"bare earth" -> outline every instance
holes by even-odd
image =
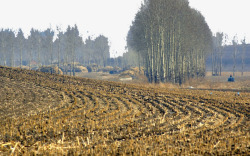
[[[54,75],[31,71],[12,68],[0,67],[0,155],[70,155],[193,155],[248,155],[250,151],[250,94],[247,90],[249,86],[247,77],[244,85],[239,83],[240,96],[232,90],[236,87],[227,88],[223,91],[192,89],[182,89],[192,85],[197,88],[200,88],[191,82],[182,88],[174,87],[164,87],[164,85],[153,86],[142,84],[130,84],[118,82],[113,82],[58,75]],[[209,86],[211,81],[205,79],[203,84]],[[200,89],[217,89],[204,86]]]

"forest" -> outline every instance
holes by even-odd
[[[250,68],[250,44],[246,44],[246,38],[243,39],[239,41],[239,40],[236,34],[231,41],[230,39],[229,41],[228,35],[224,33],[220,32],[217,32],[213,37],[213,51],[207,56],[206,61],[206,70],[208,71],[212,71],[213,76],[221,76],[222,72],[229,71],[233,73],[234,76],[236,71],[237,72],[241,72],[242,77],[244,74],[244,72],[248,72]],[[225,43],[230,43],[228,44]]]
[[[26,38],[21,28],[16,32],[10,29],[0,29],[0,65],[14,67],[21,67],[26,66],[30,69],[48,65],[57,65],[58,67],[67,66],[70,64],[71,71],[74,71],[74,66],[76,62],[85,65],[93,64],[97,63],[102,66],[107,66],[108,61],[110,58],[108,38],[102,35],[100,35],[94,39],[88,37],[84,42],[79,32],[77,25],[71,27],[70,25],[64,33],[58,26],[56,32],[50,28],[43,31],[35,30],[37,29],[32,28],[28,37]]]
[[[169,82],[181,84],[190,78],[196,77],[205,76],[205,59],[207,54],[212,51],[212,33],[204,18],[200,12],[194,9],[190,8],[188,0],[146,0],[136,15],[132,25],[127,36],[128,47],[134,50],[139,56],[140,60],[145,68],[145,73],[148,78],[149,82]]]

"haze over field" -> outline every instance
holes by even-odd
[[[5,6],[0,9],[1,28],[10,28],[16,30],[21,27],[27,35],[32,27],[36,29],[44,30],[51,26],[54,30],[58,24],[65,31],[68,25],[72,25],[77,24],[81,34],[84,38],[91,36],[95,37],[101,34],[108,37],[110,46],[111,57],[122,55],[125,51],[127,33],[137,11],[138,11],[143,0],[108,0],[104,1],[96,0],[73,0],[69,1],[63,0],[55,0],[51,1],[47,0],[40,1],[26,0],[10,0],[6,1],[1,1],[0,5]],[[190,6],[200,11],[204,15],[209,26],[213,33],[219,31],[227,33],[231,40],[236,33],[239,37],[239,42],[245,35],[248,44],[250,37],[250,22],[247,22],[247,17],[250,13],[250,10],[246,7],[249,6],[249,0],[190,0],[189,0]]]

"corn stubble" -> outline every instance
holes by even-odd
[[[215,92],[207,91],[154,88],[103,81],[94,80],[65,76],[53,75],[37,72],[12,68],[0,67],[0,112],[0,155],[121,155],[232,155],[236,154],[245,155],[250,153],[250,122],[249,117],[250,93],[243,92],[238,97],[232,92]]]

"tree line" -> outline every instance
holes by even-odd
[[[188,0],[145,0],[140,9],[137,13],[128,33],[127,38],[128,50],[132,49],[132,50],[137,52],[139,61],[145,68],[145,73],[150,83],[151,82],[170,82],[182,84],[187,79],[201,76],[205,76],[205,59],[207,54],[212,51],[213,44],[211,31],[201,13],[194,9],[190,8]]]
[[[32,28],[28,37],[26,38],[21,28],[16,32],[10,29],[0,29],[0,65],[6,66],[17,67],[27,66],[31,69],[33,67],[40,67],[46,65],[56,65],[59,67],[65,66],[73,69],[69,69],[74,71],[74,66],[76,62],[85,65],[96,63],[101,66],[107,66],[108,60],[110,59],[109,44],[108,38],[102,35],[100,35],[94,39],[88,37],[84,42],[79,33],[77,25],[72,26],[74,27],[68,26],[64,33],[58,26],[56,31],[49,28],[45,29],[47,30],[42,31]]]
[[[211,66],[212,74],[214,76],[221,76],[223,70],[232,71],[234,77],[236,70],[241,72],[242,77],[247,69],[247,67],[249,63],[248,58],[247,52],[249,52],[249,44],[246,43],[246,39],[245,37],[240,42],[236,34],[231,41],[229,40],[228,35],[222,32],[217,32],[213,37],[213,50],[211,54],[212,55],[208,57],[207,65]],[[227,45],[228,41],[232,45]]]

